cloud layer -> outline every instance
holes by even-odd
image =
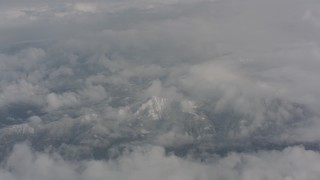
[[[0,0],[0,159],[3,163],[0,179],[51,179],[100,179],[107,176],[111,179],[150,178],[153,172],[163,178],[161,174],[168,174],[167,179],[264,179],[315,179],[318,175],[317,163],[320,137],[319,93],[320,61],[319,41],[320,3],[310,0],[301,1],[297,0],[177,0],[71,1],[48,1],[28,0],[23,2]],[[45,168],[41,172],[26,164],[32,164],[36,167]],[[29,145],[15,145],[28,140]],[[202,163],[200,159],[207,159],[211,162]],[[79,167],[71,162],[82,162]],[[308,160],[307,164],[300,163]]]
[[[36,180],[44,179],[49,180],[58,179],[73,180],[92,179],[96,180],[105,179],[132,179],[136,180],[141,179],[174,179],[178,180],[187,179],[199,179],[204,180],[211,179],[215,180],[224,179],[231,179],[248,180],[252,179],[259,180],[267,179],[280,180],[297,180],[301,179],[316,180],[320,174],[319,163],[320,157],[319,153],[306,150],[301,147],[293,147],[287,148],[282,151],[273,151],[269,152],[263,151],[252,154],[238,153],[232,153],[224,157],[215,157],[210,162],[202,163],[189,160],[184,160],[172,155],[166,156],[162,148],[158,147],[151,147],[144,149],[139,149],[116,160],[106,162],[104,161],[85,161],[74,163],[65,161],[56,155],[49,155],[41,153],[33,153],[31,149],[25,144],[20,144],[15,147],[11,156],[10,156],[0,172],[0,179],[17,180]]]

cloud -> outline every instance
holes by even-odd
[[[67,92],[60,95],[53,93],[48,94],[47,99],[46,97],[48,104],[48,109],[57,109],[64,106],[74,106],[78,104],[78,100],[77,95],[71,92]]]
[[[85,3],[76,3],[75,5],[75,9],[79,11],[87,12],[91,12],[94,13],[96,11],[97,7],[95,4]]]
[[[203,163],[181,159],[173,155],[165,155],[164,150],[159,147],[139,148],[132,152],[118,159],[110,161],[86,161],[75,163],[65,161],[55,154],[35,153],[25,144],[16,145],[12,153],[8,158],[6,162],[2,167],[0,173],[0,179],[18,180],[23,179],[27,180],[36,179],[64,179],[68,180],[79,179],[133,179],[199,179],[203,180],[210,179],[237,179],[244,180],[255,179],[259,180],[266,179],[284,180],[291,179],[317,179],[320,173],[319,166],[320,155],[317,152],[306,150],[302,147],[293,147],[287,148],[282,151],[275,151],[269,152],[263,151],[251,154],[239,153],[232,153],[224,157],[218,157],[209,162]]]
[[[257,0],[176,0],[68,1],[50,1],[28,0],[23,2],[2,0],[0,11],[0,159],[3,164],[0,179],[100,179],[107,177],[111,179],[143,179],[147,178],[178,179],[312,179],[318,176],[317,162],[313,159],[318,159],[319,123],[319,63],[319,4],[312,0]],[[11,153],[12,147],[26,140],[30,145],[17,145]],[[33,132],[27,135],[18,134],[28,129]],[[307,149],[293,145],[303,144]],[[200,162],[202,157],[209,162]],[[309,164],[301,163],[309,160]]]

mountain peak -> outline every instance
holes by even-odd
[[[155,96],[150,97],[145,103],[144,102],[136,112],[135,115],[141,115],[149,117],[154,120],[158,120],[162,118],[162,114],[165,109],[167,104],[168,104],[168,99],[166,98]]]
[[[34,134],[35,129],[28,125],[29,124],[23,123],[25,124],[21,124],[13,125],[9,127],[4,128],[3,131],[6,134],[12,134],[27,135]]]

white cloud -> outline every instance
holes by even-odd
[[[78,11],[87,12],[89,12],[94,13],[97,9],[97,5],[92,3],[76,3],[74,8]]]
[[[301,147],[294,147],[288,148],[282,151],[275,151],[269,152],[263,151],[251,154],[246,154],[232,153],[224,157],[217,158],[211,162],[203,163],[181,159],[173,155],[168,156],[164,154],[164,150],[161,147],[143,148],[138,149],[134,152],[115,160],[109,161],[86,161],[74,163],[63,160],[59,156],[40,153],[34,153],[27,145],[24,144],[15,146],[13,152],[1,169],[0,174],[0,178],[16,180],[47,179],[47,180],[56,179],[64,179],[68,180],[79,179],[132,179],[191,179],[199,179],[203,180],[210,179],[231,179],[248,180],[252,179],[259,180],[265,179],[282,180],[298,180],[302,179],[311,180],[316,180],[320,174],[319,164],[320,156],[317,152],[306,150]]]
[[[21,80],[21,81],[7,85],[2,91],[0,94],[0,104],[1,106],[5,106],[8,104],[15,104],[24,103],[34,105],[38,105],[42,104],[43,100],[41,96],[46,93],[46,89],[44,89],[36,85],[34,85],[24,80]]]
[[[78,95],[72,92],[66,92],[62,94],[60,94],[52,93],[48,94],[46,98],[48,105],[48,109],[49,111],[58,109],[62,107],[68,107],[75,106],[79,104],[79,99]]]

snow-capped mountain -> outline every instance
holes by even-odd
[[[177,101],[171,101],[166,98],[153,96],[149,99],[140,105],[138,109],[134,114],[136,119],[133,121],[135,125],[136,131],[140,132],[143,136],[145,135],[152,136],[152,142],[160,143],[162,145],[173,145],[177,146],[196,143],[212,141],[214,137],[215,133],[214,124],[204,115],[198,111],[198,107],[195,102],[189,100]]]
[[[168,99],[161,97],[153,96],[140,106],[140,107],[134,114],[137,116],[144,116],[149,118],[152,120],[158,120],[162,118],[164,112],[168,105],[169,104]]]
[[[9,135],[31,135],[35,133],[35,132],[34,128],[25,123],[21,124],[14,125],[1,129],[0,133],[2,134]]]
[[[0,148],[0,160],[1,160],[6,157],[6,154],[10,152],[13,149],[11,149],[15,143],[22,142],[27,141],[25,140],[30,140],[32,137],[36,132],[34,128],[25,123],[22,124],[11,125],[0,129],[0,143],[1,141]]]

